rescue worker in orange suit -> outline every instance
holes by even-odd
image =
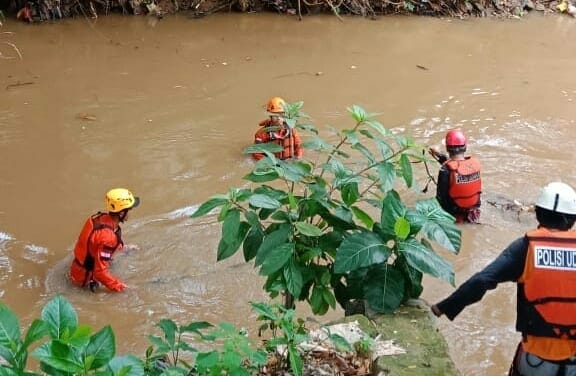
[[[275,154],[275,157],[280,159],[301,158],[303,154],[303,149],[301,144],[301,140],[296,129],[291,129],[285,121],[285,117],[286,102],[280,97],[272,97],[267,104],[267,112],[270,114],[269,119],[264,120],[259,123],[260,128],[256,131],[253,142],[257,144],[262,143],[277,142],[284,150]],[[266,155],[263,153],[254,153],[252,155],[255,160],[260,160]]]
[[[467,306],[481,300],[487,290],[495,289],[500,282],[515,282],[517,286],[517,307],[516,330],[523,334],[508,375],[522,376],[576,375],[576,232],[572,228],[576,220],[576,192],[568,184],[554,181],[543,188],[535,204],[535,213],[538,226],[513,242],[491,263],[464,283],[446,299],[431,307],[433,313],[438,317],[445,315],[452,321]]]
[[[455,217],[457,223],[478,223],[480,218],[481,194],[482,187],[481,174],[481,164],[477,158],[470,156],[465,156],[467,145],[467,141],[462,131],[458,130],[451,130],[446,133],[445,142],[448,155],[442,153],[435,147],[429,148],[429,153],[442,165],[439,171],[438,176],[436,197],[442,208]]]
[[[109,272],[109,265],[115,253],[125,248],[119,224],[126,221],[131,210],[139,205],[140,199],[132,194],[129,190],[122,188],[116,188],[108,191],[105,197],[107,213],[98,212],[90,217],[85,223],[79,236],[74,249],[74,257],[70,269],[70,278],[74,284],[83,287],[88,287],[94,292],[99,285],[103,285],[110,290],[118,292],[122,291],[127,287],[124,283]]]

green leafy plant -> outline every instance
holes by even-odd
[[[19,320],[12,310],[4,304],[0,304],[0,356],[7,363],[0,365],[0,375],[34,375],[38,373],[26,370],[26,366],[30,347],[33,343],[47,337],[47,341],[35,349],[31,354],[40,361],[40,369],[48,375],[114,375],[131,376],[142,375],[144,371],[142,361],[131,355],[115,357],[115,341],[114,334],[109,325],[92,335],[90,326],[78,325],[78,318],[76,312],[66,299],[58,294],[43,307],[41,314],[41,319],[34,320],[28,329],[24,338],[21,337]]]
[[[212,324],[203,321],[193,322],[187,325],[179,326],[172,320],[168,319],[162,319],[156,326],[161,329],[163,333],[163,337],[152,335],[148,337],[153,346],[149,347],[146,352],[146,369],[151,374],[162,373],[164,369],[168,369],[172,372],[179,372],[182,374],[187,374],[187,369],[191,368],[190,364],[185,361],[182,357],[183,354],[195,354],[197,349],[189,345],[185,340],[184,336],[188,333],[193,333],[203,338],[202,330],[208,328],[212,327]]]
[[[148,375],[165,375],[169,374],[178,375],[250,375],[266,362],[267,352],[257,348],[250,339],[240,330],[228,323],[221,323],[217,326],[201,321],[179,326],[174,321],[163,318],[157,326],[162,330],[164,337],[148,336],[153,345],[146,351],[146,367]],[[201,351],[187,343],[187,339],[191,341],[214,344],[211,350]],[[189,362],[185,361],[182,356],[187,354],[193,359]],[[186,338],[187,334],[192,334],[194,338]]]
[[[297,345],[309,339],[303,319],[294,320],[295,311],[292,309],[287,309],[278,304],[256,303],[252,302],[251,305],[254,311],[258,313],[257,321],[264,321],[259,330],[259,337],[265,330],[270,330],[272,334],[272,338],[266,341],[266,348],[270,354],[277,354],[280,347],[285,348],[285,353],[280,356],[277,363],[278,369],[287,369],[287,361],[294,376],[301,376],[303,372],[303,360],[297,348]]]
[[[410,137],[390,131],[358,105],[348,109],[355,123],[351,129],[332,130],[337,139],[333,144],[319,137],[316,126],[300,124],[302,101],[288,106],[288,127],[309,131],[312,136],[303,144],[310,158],[298,160],[279,160],[273,155],[282,148],[275,144],[257,144],[245,149],[246,153],[263,153],[267,156],[254,164],[254,169],[243,178],[254,184],[249,188],[232,188],[225,194],[215,195],[201,205],[191,217],[198,218],[219,209],[218,219],[222,224],[222,234],[217,251],[217,261],[232,257],[241,247],[245,262],[252,262],[266,278],[264,288],[273,299],[283,293],[285,308],[293,308],[294,300],[307,301],[315,314],[322,315],[337,302],[343,307],[356,300],[366,300],[370,308],[378,312],[391,312],[408,299],[418,297],[422,291],[422,276],[426,273],[454,284],[453,267],[433,249],[433,242],[454,253],[458,253],[461,243],[460,232],[452,216],[442,210],[435,198],[421,198],[409,206],[401,200],[401,182],[409,189],[414,186],[414,164],[426,161],[422,146],[416,144]]]

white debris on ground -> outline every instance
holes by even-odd
[[[360,328],[358,321],[351,322],[332,325],[323,327],[309,332],[310,341],[300,344],[299,347],[304,350],[322,350],[326,351],[335,347],[330,338],[331,335],[337,335],[345,339],[352,346],[356,343],[370,336]],[[400,346],[396,345],[394,339],[388,340],[381,339],[381,334],[373,340],[371,351],[373,359],[383,356],[405,354],[406,350]]]

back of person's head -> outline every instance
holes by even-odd
[[[576,221],[576,193],[573,188],[567,184],[560,182],[552,182],[545,186],[541,191],[535,205],[536,218],[539,224],[547,228],[565,231],[571,229]]]
[[[467,141],[465,135],[460,129],[454,129],[447,132],[445,139],[445,143],[447,151],[451,155],[460,154],[466,152]]]

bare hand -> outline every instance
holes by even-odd
[[[124,251],[127,253],[134,251],[136,251],[140,250],[139,246],[135,244],[125,244],[122,249]]]
[[[441,317],[443,314],[437,306],[438,305],[432,305],[431,308],[431,310],[436,317]]]
[[[436,158],[441,154],[441,152],[437,146],[432,146],[434,147],[430,147],[428,151],[429,151],[429,154]]]

